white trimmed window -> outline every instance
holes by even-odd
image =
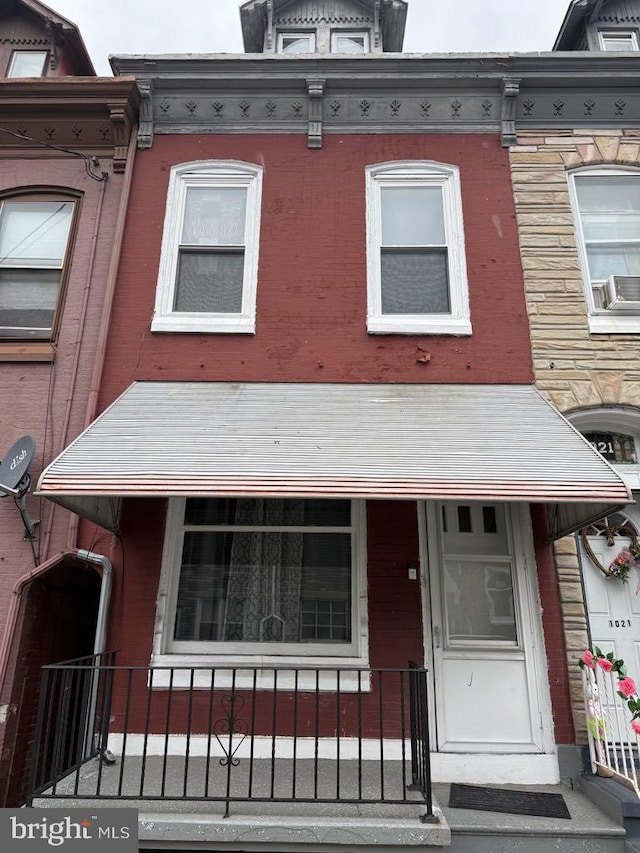
[[[369,34],[366,32],[332,31],[331,36],[331,52],[342,54],[364,54],[369,52]]]
[[[151,326],[153,332],[254,332],[259,240],[262,169],[255,165],[231,161],[208,161],[181,165],[173,168],[170,176],[154,317]]]
[[[48,56],[48,51],[37,51],[33,50],[25,51],[18,50],[12,52],[9,67],[7,73],[7,77],[12,78],[23,78],[42,77],[45,72],[45,67]]]
[[[472,330],[470,319],[459,171],[457,167],[432,162],[413,161],[388,163],[367,167],[368,307],[367,329],[371,333],[432,334],[470,335]]]
[[[315,33],[291,32],[278,33],[277,48],[277,52],[283,54],[305,54],[314,53],[316,48],[316,37]]]
[[[570,188],[576,223],[576,232],[583,273],[591,332],[640,332],[640,170],[600,169],[581,170],[570,175]]]
[[[189,498],[171,500],[167,521],[163,571],[159,598],[162,624],[162,647],[155,650],[154,662],[159,663],[200,655],[233,662],[285,662],[301,658],[313,665],[325,665],[328,658],[337,658],[336,664],[361,664],[366,655],[366,616],[364,600],[364,502],[345,500],[253,498]]]
[[[599,45],[601,50],[606,51],[620,52],[635,51],[639,50],[637,30],[629,30],[617,29],[615,30],[599,30],[598,35]]]

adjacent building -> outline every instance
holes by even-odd
[[[42,664],[92,652],[95,632],[94,600],[101,581],[95,569],[76,559],[76,523],[70,515],[34,496],[32,487],[43,468],[94,418],[106,338],[136,136],[138,92],[132,79],[98,79],[76,26],[36,0],[4,2],[0,10],[0,341],[0,498],[0,617],[1,651],[0,796],[4,805],[24,802],[27,758]]]

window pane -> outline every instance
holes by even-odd
[[[334,41],[334,48],[335,52],[347,54],[361,54],[365,52],[365,40],[364,36],[358,36],[354,35],[350,36],[344,35],[336,35]]]
[[[447,627],[449,641],[453,643],[464,641],[487,642],[505,641],[515,645],[517,639],[515,621],[511,569],[509,565],[470,560],[456,560],[446,559],[444,565]]]
[[[283,36],[281,40],[281,52],[284,54],[304,54],[312,52],[312,38],[309,36]]]
[[[602,175],[600,176],[577,176],[575,180],[577,196],[581,214],[591,212],[640,212],[640,176],[626,175]]]
[[[185,525],[238,525],[321,526],[348,527],[351,523],[351,500],[294,499],[210,498],[190,498],[186,500],[185,517]]]
[[[381,256],[382,314],[417,314],[450,313],[446,249],[427,251],[394,251],[384,250]]]
[[[176,289],[174,310],[178,312],[221,313],[242,313],[242,295],[244,268],[244,252],[230,253],[212,253],[180,252],[178,275]]]
[[[61,273],[55,270],[44,270],[0,269],[0,337],[16,337],[21,336],[39,338],[49,338],[56,305]]]
[[[41,267],[61,267],[64,259],[73,209],[73,202],[4,202],[0,217],[0,266]]]
[[[591,281],[603,280],[612,275],[640,275],[640,245],[633,245],[617,246],[608,245],[605,247],[587,246],[587,256]]]
[[[381,192],[382,218],[382,246],[410,246],[445,245],[445,236],[443,212],[442,191],[440,187],[382,187]]]
[[[182,243],[189,245],[233,246],[244,245],[246,213],[246,190],[241,188],[224,188],[190,187],[187,191],[182,238]]]
[[[38,77],[43,76],[44,66],[47,56],[47,51],[13,51],[9,72],[7,76],[12,78],[21,77]]]
[[[632,51],[636,50],[636,43],[633,35],[629,33],[617,35],[610,34],[604,35],[602,37],[603,50],[607,51]]]
[[[349,642],[351,634],[351,538],[350,533],[292,533],[247,531],[243,532],[185,532],[174,635],[175,640],[203,640],[257,642],[298,642],[313,640]]]
[[[614,241],[629,240],[640,242],[640,212],[626,212],[622,213],[591,213],[582,215],[583,232],[586,241],[610,240]]]

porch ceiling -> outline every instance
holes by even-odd
[[[44,471],[36,492],[107,528],[115,530],[118,497],[231,496],[347,497],[377,499],[424,499],[510,501],[550,504],[554,537],[573,531],[631,500],[628,489],[614,470],[532,385],[319,384],[179,382],[135,382]]]

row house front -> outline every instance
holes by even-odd
[[[0,804],[13,806],[25,801],[29,742],[43,664],[93,652],[95,631],[94,599],[101,582],[95,567],[75,558],[77,519],[32,495],[40,472],[94,419],[112,294],[135,143],[139,95],[133,79],[97,78],[77,27],[36,0],[8,0],[0,5],[0,342],[0,782]]]
[[[446,844],[449,833],[431,795],[431,781],[555,783],[575,741],[553,541],[627,504],[630,492],[615,471],[534,387],[530,338],[509,160],[520,77],[538,78],[544,63],[531,58],[402,56],[406,4],[403,0],[251,1],[241,5],[245,55],[115,57],[116,75],[135,75],[142,96],[138,149],[100,391],[99,416],[41,475],[37,493],[81,516],[80,545],[90,549],[106,529],[115,535],[101,550],[112,568],[112,596],[100,595],[96,657],[45,670],[31,789],[36,800],[164,801],[142,830],[143,844],[261,840],[292,850],[319,840],[308,825],[324,806],[356,807],[364,844]],[[208,816],[196,838],[188,821],[172,819],[170,803],[206,800]],[[282,837],[268,834],[262,811],[279,802],[298,809]],[[366,809],[383,803],[407,811],[388,837]],[[246,822],[212,821],[210,804]]]

